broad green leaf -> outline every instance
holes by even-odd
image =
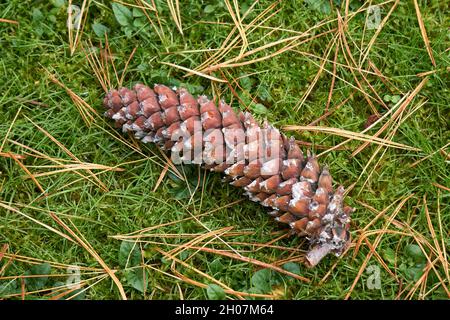
[[[60,8],[66,5],[66,0],[52,0],[53,5],[58,8]]]
[[[44,288],[48,281],[48,276],[50,273],[51,269],[51,265],[47,263],[42,263],[44,264],[35,265],[30,268],[25,274],[28,275],[34,275],[32,276],[43,275],[40,277],[34,277],[26,278],[25,281],[28,291],[34,291],[39,290]]]
[[[204,12],[208,14],[213,12],[215,11],[215,7],[212,5],[206,5],[204,9]]]
[[[32,14],[33,22],[38,22],[44,19],[44,15],[43,15],[42,11],[36,8],[35,7],[32,11]]]
[[[92,26],[92,28],[95,34],[100,38],[104,38],[106,32],[106,35],[110,30],[109,28],[104,25],[100,23],[94,23]]]
[[[252,108],[252,109],[255,113],[262,114],[267,114],[268,110],[264,105],[257,103],[259,104],[255,104]]]
[[[417,282],[423,274],[424,264],[419,264],[412,267],[410,267],[405,270],[405,274],[406,278],[415,282]]]
[[[290,262],[283,264],[282,268],[285,269],[285,270],[295,274],[300,275],[301,271],[299,264],[293,262]]]
[[[18,293],[22,290],[19,288],[18,281],[15,279],[12,280],[2,280],[0,283],[0,297],[11,294]]]
[[[396,255],[394,250],[390,248],[385,248],[382,253],[383,257],[390,265],[394,265],[395,263],[395,259]]]
[[[135,268],[137,269],[129,270],[126,274],[126,278],[128,285],[129,285],[135,289],[143,293],[147,290],[148,284],[148,273],[146,273],[145,269],[141,268]]]
[[[251,283],[253,287],[257,288],[263,292],[270,292],[271,290],[271,278],[272,274],[270,269],[261,269],[254,274],[251,279]]]
[[[399,95],[395,95],[391,97],[391,102],[396,103],[399,101],[400,101],[401,97]]]
[[[145,26],[146,22],[145,18],[135,18],[133,22],[133,26],[137,28],[141,28],[141,27]]]
[[[133,18],[134,17],[143,17],[145,15],[143,9],[141,9],[134,7],[132,11]]]
[[[142,259],[138,244],[132,242],[124,241],[121,244],[119,252],[119,262],[120,266],[125,267],[132,267],[136,266],[140,264]]]
[[[225,293],[222,287],[219,286],[215,284],[209,284],[207,288],[207,293],[208,299],[213,300],[223,300],[225,297]]]
[[[391,100],[391,96],[387,94],[383,96],[383,100],[386,102],[390,102]]]
[[[121,4],[117,3],[113,2],[115,3],[112,3],[112,8],[116,19],[120,25],[125,26],[131,25],[133,16],[131,10],[127,7]]]
[[[216,258],[216,259],[212,261],[209,265],[210,270],[214,273],[220,272],[224,267],[222,263],[220,258]]]
[[[123,27],[123,31],[124,31],[126,36],[129,38],[130,38],[133,33],[133,26],[131,25],[129,26],[127,26]]]
[[[418,245],[414,244],[408,244],[405,248],[405,254],[412,258],[417,262],[421,262],[426,260],[426,258],[421,249]]]

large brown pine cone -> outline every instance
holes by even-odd
[[[335,191],[332,186],[332,180],[327,167],[320,168],[316,157],[308,152],[306,159],[293,138],[289,139],[266,122],[261,128],[249,113],[236,112],[222,100],[218,106],[204,95],[196,99],[184,88],[172,88],[162,85],[155,85],[153,89],[140,83],[130,89],[110,90],[104,99],[104,105],[107,110],[105,116],[114,120],[117,127],[122,128],[123,132],[131,132],[144,143],[153,142],[170,151],[173,163],[195,163],[217,172],[223,172],[234,186],[243,188],[251,200],[273,209],[269,214],[278,222],[289,225],[293,232],[308,238],[310,242],[310,249],[306,256],[307,263],[311,266],[315,265],[327,254],[331,252],[338,256],[342,253],[349,241],[349,224],[352,208],[343,206],[344,187],[340,186]]]

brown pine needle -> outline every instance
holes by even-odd
[[[122,74],[122,75],[118,83],[118,87],[122,87],[123,82],[128,66],[134,55],[136,51],[137,47],[134,47],[134,48],[131,53],[128,59],[125,64]]]
[[[302,106],[312,91],[319,79],[322,74],[324,67],[331,52],[335,45],[337,37],[335,36],[332,41],[330,41],[325,50],[325,52],[322,60],[323,60],[322,64],[320,65],[319,69],[310,85],[309,85],[307,90],[305,92],[300,100],[293,109],[297,112]]]
[[[237,28],[234,24],[234,28],[230,32],[218,50],[211,56],[202,63],[195,69],[198,71],[202,71],[212,65],[218,63],[218,61],[225,57],[230,51],[236,47],[241,37],[238,35],[233,38],[233,36],[237,30]],[[260,20],[263,20],[266,15],[273,11],[273,10],[278,3],[278,0],[270,5],[265,9],[255,18],[248,24],[244,30],[249,36],[256,28],[256,22],[259,25],[264,22]],[[259,2],[255,0],[253,3],[242,17],[242,20],[244,20],[248,14],[252,11],[254,6]]]
[[[167,4],[172,17],[181,35],[183,35],[183,30],[181,21],[181,17],[179,4],[179,0],[167,0]]]
[[[62,237],[71,242],[75,242],[73,239],[58,230],[30,216],[11,206],[3,202],[0,202],[0,207],[4,208],[5,209],[18,214],[49,230],[57,234]]]
[[[61,226],[78,242],[78,244],[82,246],[86,251],[90,253],[93,258],[102,266],[105,271],[111,278],[117,287],[121,296],[123,300],[128,300],[120,280],[115,276],[115,271],[111,270],[107,264],[101,258],[93,248],[87,241],[83,241],[81,233],[80,236],[67,226],[58,216],[57,217],[54,213],[50,213],[50,216]]]
[[[0,152],[0,157],[11,158],[19,159],[22,160],[26,158],[26,156],[24,155],[16,154],[9,152]]]
[[[434,182],[435,183],[432,183],[434,186],[448,192],[450,192],[450,188]]]
[[[370,59],[368,61],[369,68],[373,70],[378,77],[386,86],[392,93],[396,92],[401,94],[402,96],[403,94],[403,92],[391,82],[389,78],[382,74],[382,73]]]
[[[347,300],[350,298],[351,294],[356,286],[370,259],[378,246],[380,242],[382,237],[388,229],[387,229],[390,225],[403,206],[413,195],[413,193],[403,199],[397,207],[396,207],[386,223],[385,224],[382,230],[376,238],[373,245],[362,264],[349,290],[344,299]]]
[[[236,0],[233,0],[234,8],[234,10],[229,1],[230,0],[224,0],[225,4],[229,12],[231,17],[237,28],[242,41],[242,44],[240,52],[238,58],[242,57],[248,46],[248,43],[246,34],[242,25],[241,17],[240,16],[238,4]]]
[[[107,72],[98,58],[94,50],[89,50],[84,47],[83,43],[82,42],[81,46],[89,65],[91,68],[97,80],[100,84],[105,92],[108,92],[111,86],[109,82],[109,77],[107,74]],[[93,45],[90,41],[89,41],[90,46],[92,49]]]
[[[172,266],[172,271],[175,271],[175,262],[180,264],[189,269],[204,277],[220,286],[225,290],[227,290],[230,292],[235,291],[231,289],[231,288],[224,284],[220,281],[205,273],[196,268],[181,260],[175,257],[169,253],[167,253],[162,250],[158,248],[154,249],[163,255],[167,258],[172,260],[173,261]],[[241,299],[243,299],[241,295],[236,295]]]
[[[354,93],[353,91],[349,96],[340,103],[337,106],[330,110],[328,110],[328,106],[325,108],[326,112],[321,116],[315,120],[308,124],[308,126],[314,126],[318,123],[324,120],[332,114],[339,109],[344,105],[353,97]],[[330,94],[329,96],[330,102],[331,100],[331,96]],[[330,93],[331,95],[332,91],[332,90],[330,90]]]
[[[22,109],[22,106],[20,106],[13,119],[6,133],[0,146],[0,154],[3,154],[2,151],[5,145],[6,141],[7,140],[12,128],[14,125]]]
[[[166,164],[161,172],[161,173],[157,181],[153,190],[153,192],[157,192],[156,191],[167,173],[169,168],[169,163],[166,163]]]
[[[0,252],[0,262],[1,262],[5,254],[9,247],[9,245],[8,244],[4,244],[1,249]]]
[[[68,21],[67,28],[68,26],[69,43],[69,47],[71,55],[73,55],[77,47],[83,33],[84,27],[86,23],[89,8],[90,0],[83,0],[80,10],[77,14],[77,16],[72,16],[72,0],[69,0],[68,8],[71,8],[68,11]],[[73,34],[74,32],[72,23],[74,23],[79,18],[79,23],[76,27],[75,38]]]
[[[68,270],[66,269],[74,266],[67,264],[65,264],[61,263],[47,260],[36,258],[9,253],[5,253],[4,256],[9,259],[12,260],[29,264],[35,265],[44,263],[48,263],[52,268]],[[76,266],[81,270],[79,271],[83,271],[95,273],[99,273],[104,272],[104,270],[99,268],[88,267],[80,266]]]
[[[392,121],[396,120],[403,112],[410,103],[419,92],[426,83],[428,80],[428,78],[424,78],[414,90],[408,96],[395,112],[393,114],[390,120],[385,123],[373,136],[375,138],[379,136],[389,125]],[[365,142],[367,143],[364,143],[355,150],[352,154],[353,158],[355,156],[365,148],[369,143]]]
[[[321,132],[325,133],[332,134],[344,137],[354,140],[363,141],[367,143],[367,144],[371,143],[378,144],[383,146],[413,151],[421,151],[420,149],[391,141],[373,136],[361,133],[354,132],[342,129],[336,128],[325,127],[315,126],[303,126],[290,125],[282,127],[286,131],[304,131]]]
[[[183,70],[184,71],[189,72],[191,73],[210,80],[218,82],[224,83],[228,82],[226,80],[220,79],[210,75],[194,70],[190,69],[186,67],[180,66],[172,63],[164,62],[159,62],[162,64],[166,65]]]
[[[52,74],[46,69],[45,69],[51,81],[63,88],[67,93],[77,108],[80,114],[87,126],[90,126],[95,119],[95,116],[99,116],[98,115],[97,111],[70,89],[61,82]]]
[[[400,1],[401,0],[395,0],[395,2],[385,17],[381,22],[366,48],[365,51],[363,58],[361,59],[360,66],[362,66],[368,57],[369,53],[377,38],[386,23],[396,7]]]
[[[213,249],[204,247],[193,247],[191,248],[206,252],[220,255],[245,262],[250,263],[263,268],[267,268],[278,272],[292,277],[298,280],[309,283],[311,280],[302,276],[296,274],[283,269],[272,264],[263,262],[255,259],[239,255],[226,251]]]
[[[18,25],[19,23],[18,21],[12,20],[1,18],[0,19],[0,23],[7,23],[14,24]]]
[[[426,195],[423,196],[423,201],[425,209],[425,213],[427,220],[428,228],[430,232],[433,242],[435,246],[435,251],[437,252],[437,256],[440,261],[441,262],[446,274],[447,280],[447,281],[450,285],[450,278],[447,266],[449,265],[444,257],[443,251],[444,250],[440,247],[434,227],[432,223],[429,211],[427,202]]]
[[[8,140],[9,142],[20,147],[25,149],[31,151],[31,153],[27,152],[23,152],[28,156],[32,156],[30,157],[45,159],[58,165],[62,166],[66,165],[64,164],[70,161],[70,160],[65,159],[53,158],[30,147],[16,141],[9,139]],[[100,188],[102,188],[103,187],[96,182],[97,181],[92,180],[87,176],[83,175],[81,172],[75,171],[73,172],[81,177],[81,178],[86,180],[92,183]],[[75,162],[78,163],[80,162]]]
[[[339,50],[337,46],[335,48],[335,53],[333,63],[332,80],[330,86],[330,90],[328,95],[327,102],[325,109],[325,114],[328,113],[334,89],[336,77],[337,63],[337,61]]]
[[[25,172],[32,180],[36,185],[43,195],[46,196],[46,194],[45,190],[41,185],[36,178],[21,161],[15,157],[15,155],[11,153],[9,153],[10,157],[21,167],[21,169],[25,171]]]
[[[436,67],[436,63],[433,55],[430,43],[423,20],[422,16],[417,0],[413,0],[416,13],[418,21],[421,34],[426,47],[427,52],[434,67]]]
[[[30,122],[45,135],[51,140],[59,147],[69,156],[78,163],[82,163],[77,157],[60,142],[49,133],[41,127],[35,123],[29,118],[26,115],[25,118]],[[86,170],[90,175],[101,187],[104,191],[108,191],[108,189],[100,179],[89,169]]]

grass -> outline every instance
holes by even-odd
[[[448,258],[450,217],[449,42],[443,1],[371,1],[380,5],[382,29],[370,30],[364,26],[368,4],[357,1],[116,1],[71,1],[80,8],[80,30],[66,27],[68,0],[36,1],[31,5],[13,0],[0,6],[0,298],[11,299],[202,299],[206,298],[261,299],[449,299],[449,270]],[[319,152],[320,162],[328,164],[336,182],[348,186],[348,204],[357,208],[352,218],[352,246],[341,259],[329,257],[312,270],[302,264],[306,241],[289,235],[267,216],[266,209],[244,199],[240,191],[222,182],[219,175],[208,174],[195,167],[173,167],[155,146],[142,146],[114,131],[101,116],[103,90],[121,83],[127,87],[139,81],[147,84],[160,83],[187,87],[192,92],[224,97],[237,108],[252,110],[260,120],[265,118],[294,135],[305,147]],[[66,284],[74,275],[74,267],[79,267],[81,288]],[[373,276],[379,269],[380,289],[373,288]]]

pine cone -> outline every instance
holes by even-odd
[[[163,85],[155,85],[154,89],[138,83],[132,90],[125,88],[109,91],[104,99],[104,105],[107,110],[105,116],[115,120],[116,126],[124,132],[131,132],[144,143],[152,142],[171,152],[172,161],[176,164],[183,163],[196,163],[212,171],[223,172],[233,186],[242,187],[251,200],[273,209],[269,214],[278,222],[290,226],[293,232],[301,236],[306,236],[310,242],[310,249],[306,256],[307,264],[314,267],[329,252],[339,256],[349,243],[349,225],[352,208],[343,206],[344,188],[341,186],[334,191],[330,174],[326,166],[321,169],[315,156],[308,152],[306,159],[293,138],[288,138],[266,122],[261,127],[249,113],[236,112],[222,100],[218,106],[204,95],[196,99],[185,89],[172,89]]]

